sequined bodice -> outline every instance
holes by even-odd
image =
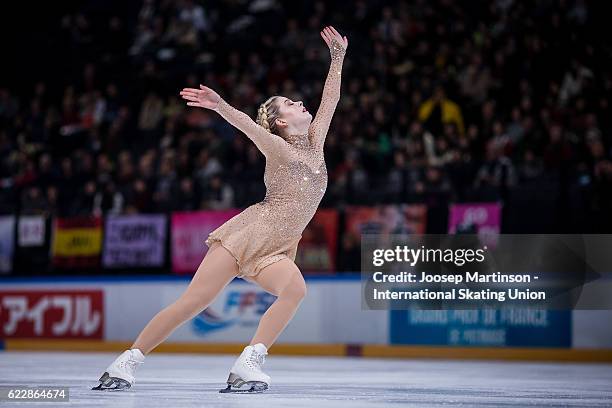
[[[261,203],[266,209],[266,213],[272,214],[278,225],[291,225],[293,229],[301,232],[312,218],[326,190],[328,181],[328,175],[322,151],[313,147],[287,143],[287,152],[279,157],[277,161],[268,159],[264,176],[264,180],[266,187],[266,196]]]

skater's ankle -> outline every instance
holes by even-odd
[[[249,345],[259,352],[265,354],[267,354],[268,350],[268,347],[263,343],[260,342],[256,343],[252,343]]]
[[[132,348],[129,349],[135,351],[143,358],[147,356],[146,355],[141,349],[132,347]]]

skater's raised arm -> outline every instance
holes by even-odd
[[[322,147],[329,129],[331,121],[340,97],[341,83],[341,75],[345,53],[348,46],[348,41],[345,35],[343,38],[333,27],[327,27],[320,33],[330,50],[331,59],[330,66],[324,87],[321,102],[314,119],[309,128],[309,134],[311,138],[317,146]]]
[[[232,125],[241,131],[252,140],[261,152],[267,157],[273,153],[277,153],[284,142],[280,137],[268,131],[254,121],[245,113],[233,107],[214,91],[206,86],[200,85],[201,89],[185,88],[180,93],[183,98],[188,101],[187,105],[192,106],[205,108],[213,110],[220,114],[226,120]]]

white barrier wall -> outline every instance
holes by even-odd
[[[8,311],[8,304],[4,309],[5,315],[18,313],[23,326],[31,326],[33,322],[28,316],[34,310],[41,310],[41,297],[33,298],[32,293],[42,291],[43,296],[53,299],[59,294],[65,297],[68,291],[103,291],[103,340],[132,341],[152,317],[163,308],[176,300],[187,287],[188,281],[162,281],[77,282],[0,284],[0,296],[4,291],[0,308],[7,298],[6,291],[20,291],[11,298],[28,298],[26,311]],[[356,280],[344,281],[314,280],[308,282],[308,293],[293,319],[278,339],[278,343],[362,343],[385,344],[388,340],[388,314],[384,311],[361,311],[360,282]],[[229,285],[209,308],[181,326],[169,337],[167,341],[244,343],[249,341],[254,333],[258,322],[267,307],[276,298],[252,284],[237,279]],[[59,336],[47,336],[48,329],[42,337],[87,337],[83,335],[69,336],[65,333]],[[53,322],[43,321],[40,326],[48,327]],[[31,334],[31,329],[24,329],[26,333]]]
[[[151,318],[163,308],[176,300],[187,286],[188,281],[168,279],[153,280],[138,279],[134,280],[103,280],[47,281],[15,283],[0,282],[0,320],[3,338],[37,337],[58,338],[95,338],[118,341],[133,341]],[[311,279],[307,281],[308,294],[294,318],[278,339],[278,343],[322,343],[389,344],[389,314],[385,311],[366,311],[361,309],[360,280]],[[237,279],[230,284],[208,309],[178,328],[167,341],[176,342],[212,342],[241,343],[248,342],[255,331],[258,321],[273,297],[254,285]],[[612,348],[612,311],[587,311],[572,312],[572,344],[574,348]]]
[[[573,313],[573,324],[572,328],[573,334],[573,348],[579,348],[593,349],[602,348],[612,348],[612,310],[575,310]]]

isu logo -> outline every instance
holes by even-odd
[[[0,291],[0,322],[2,338],[92,338],[101,339],[103,335],[104,318],[103,307],[103,294],[101,290],[81,291],[73,291],[64,290],[60,291]]]

